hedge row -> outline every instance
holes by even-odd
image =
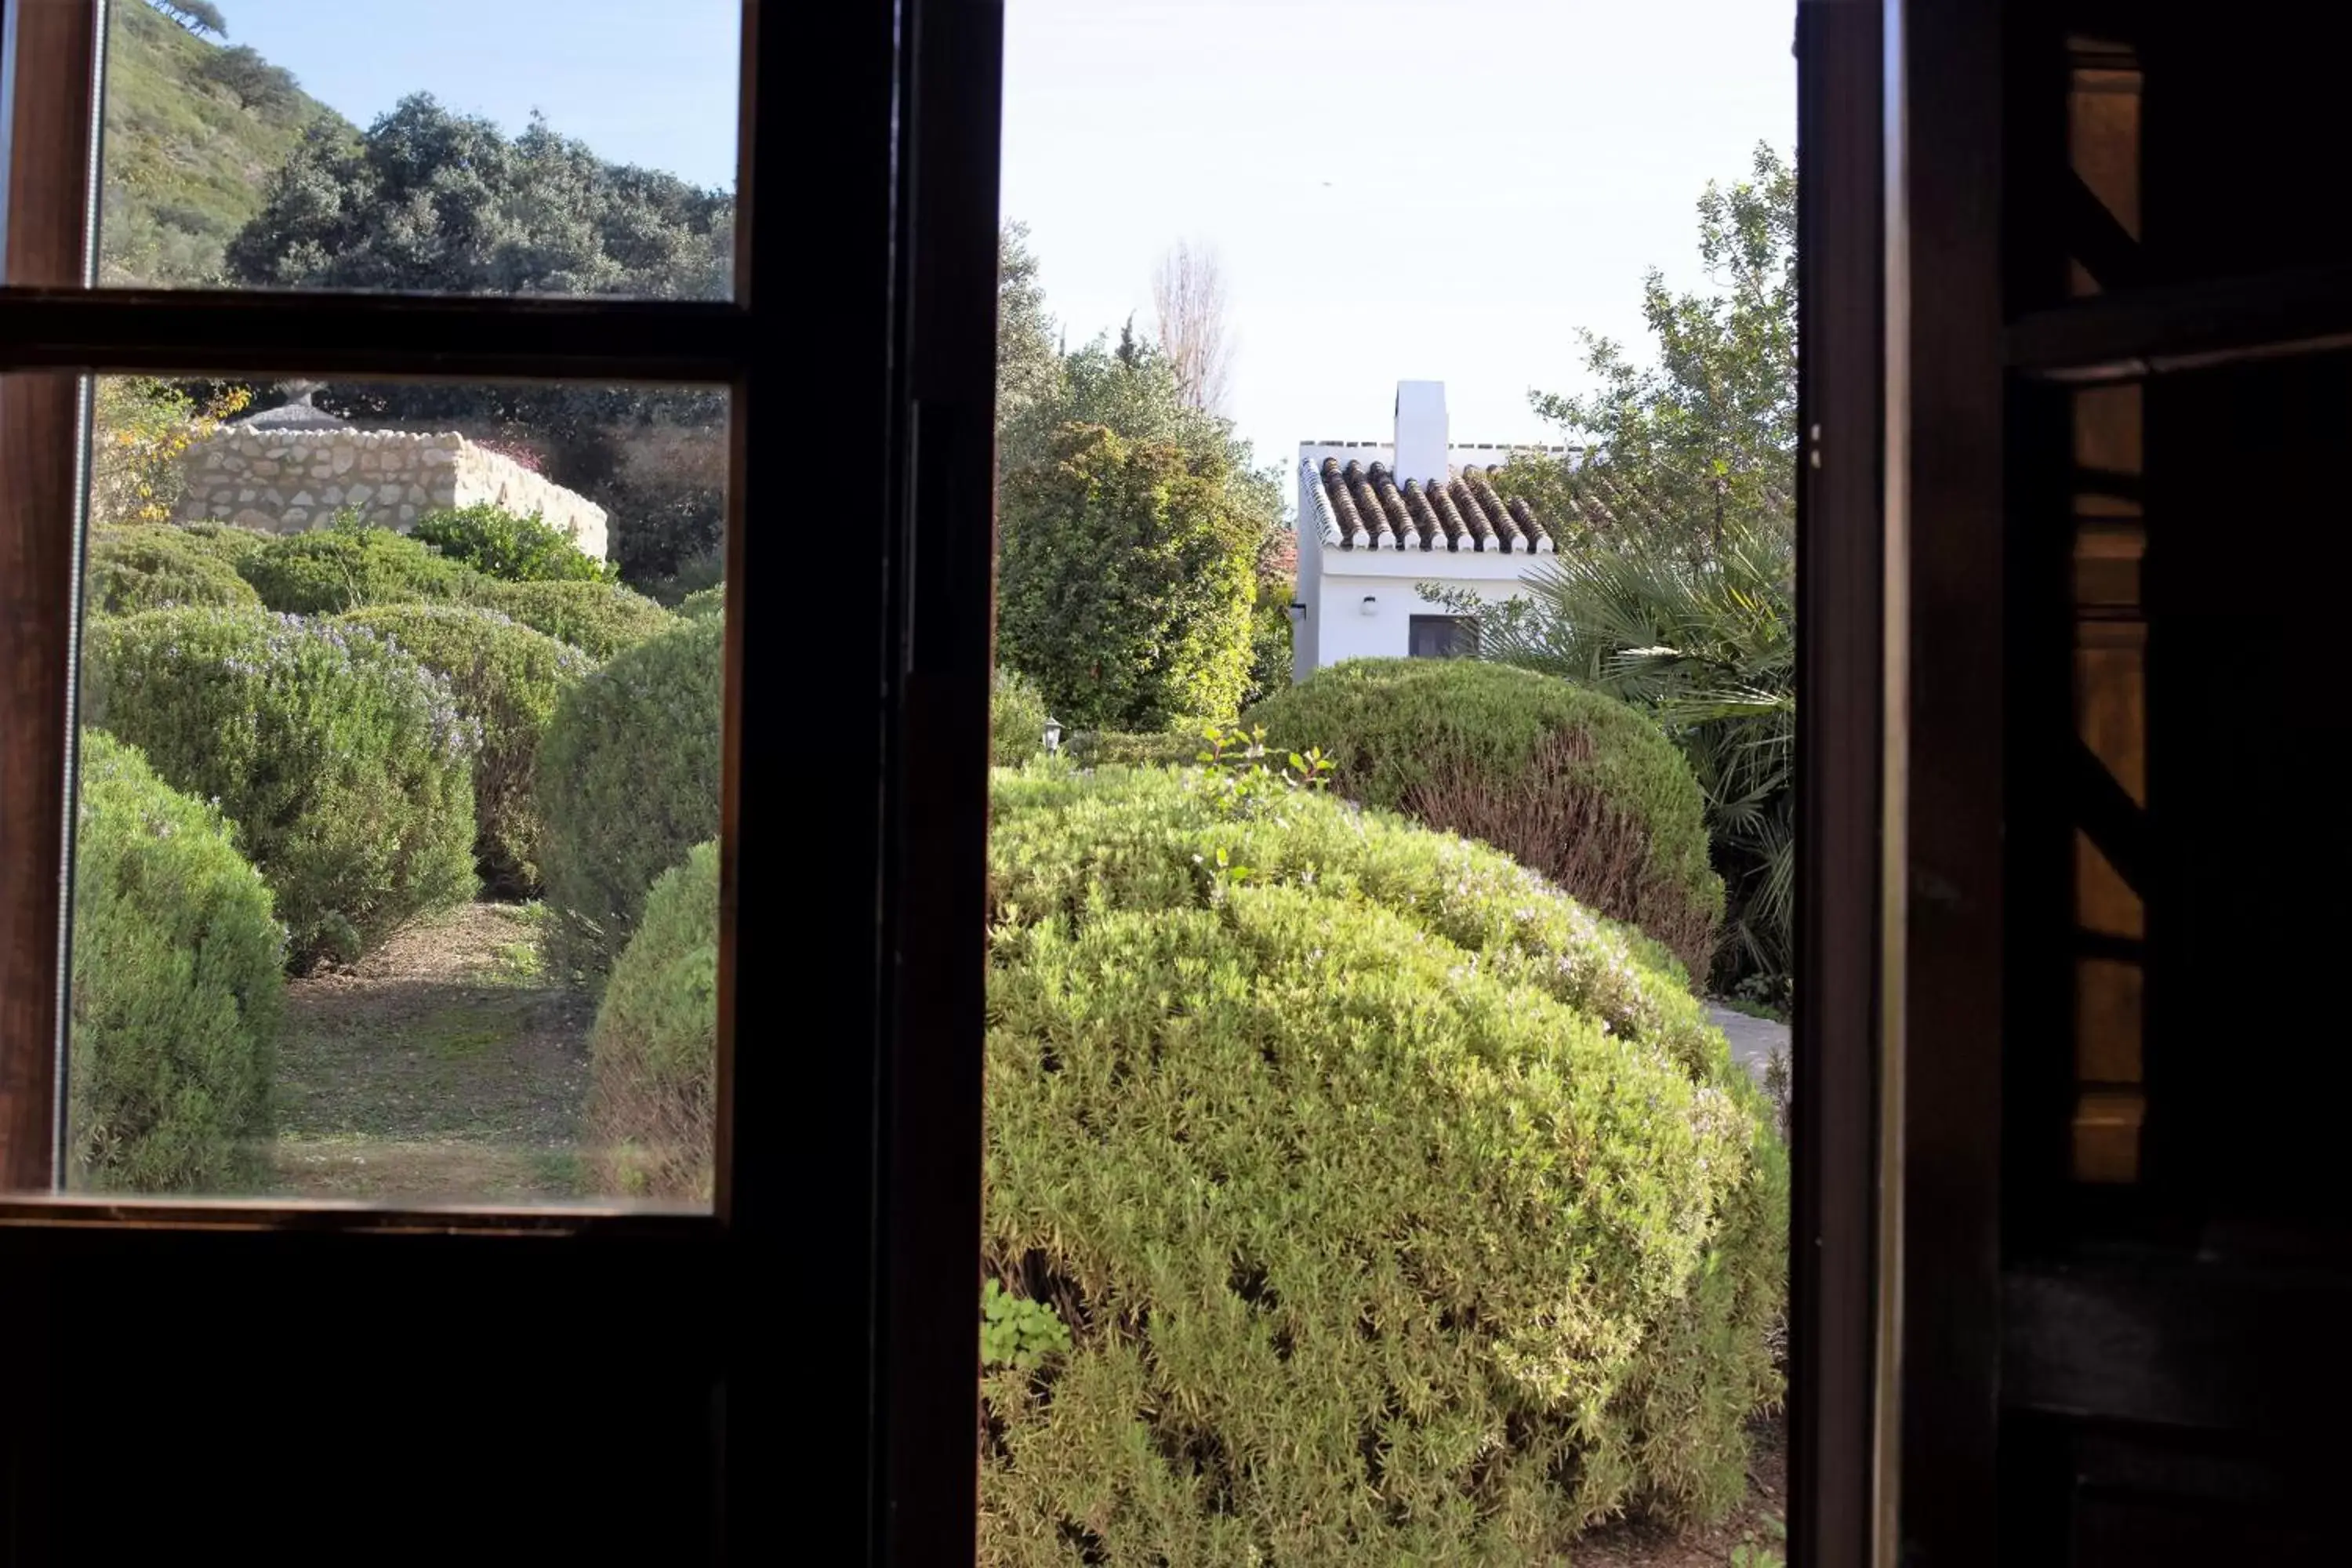
[[[629,941],[654,881],[719,829],[723,623],[717,617],[676,621],[659,636],[625,650],[562,694],[539,760],[536,794],[544,831],[541,857],[548,911],[545,942],[551,969],[598,985]]]
[[[171,786],[217,803],[236,828],[238,841],[274,891],[295,964],[355,957],[372,941],[422,911],[467,900],[475,892],[472,772],[480,736],[443,680],[373,631],[247,609],[170,609],[93,621],[86,642],[86,721],[139,748]]]
[[[501,895],[531,896],[540,889],[538,853],[542,834],[534,791],[539,753],[562,694],[593,670],[594,663],[583,651],[491,610],[467,606],[408,605],[360,610],[342,617],[342,623],[375,632],[446,680],[457,709],[480,730],[473,773],[477,869],[488,890]]]
[[[711,1198],[719,881],[716,841],[695,846],[683,864],[662,876],[652,888],[635,933],[614,966],[591,1036],[592,1083],[587,1119],[588,1137],[600,1191],[625,1195],[707,1202]]]
[[[234,1191],[255,1184],[267,1172],[277,1028],[283,995],[284,935],[263,879],[234,847],[232,828],[218,810],[166,784],[135,750],[101,732],[89,731],[81,742],[70,996],[72,1057],[68,1082],[69,1181],[76,1186],[137,1191]]]

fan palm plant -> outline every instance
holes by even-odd
[[[1683,750],[1706,796],[1714,859],[1727,889],[1727,916],[1714,975],[1717,984],[1784,1001],[1790,970],[1794,861],[1795,628],[1792,539],[1784,521],[1732,522],[1715,549],[1702,553],[1622,536],[1547,563],[1528,580],[1527,595],[1502,605],[1464,605],[1480,621],[1480,656],[1557,674],[1593,687],[1650,713]]]

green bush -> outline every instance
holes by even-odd
[[[190,539],[184,531],[166,524],[94,531],[89,542],[87,567],[87,604],[93,614],[127,614],[152,608],[205,605],[259,607],[259,597],[231,563],[203,542]]]
[[[1320,744],[1338,764],[1335,784],[1344,795],[1496,845],[1593,909],[1634,925],[1675,952],[1693,976],[1706,977],[1724,900],[1722,883],[1710,867],[1702,795],[1683,756],[1650,721],[1617,701],[1559,679],[1470,660],[1365,659],[1324,668],[1251,710],[1246,722],[1263,726],[1277,752]]]
[[[674,623],[665,634],[625,651],[562,695],[541,752],[537,793],[545,834],[541,858],[545,886],[547,954],[551,969],[597,981],[626,946],[653,882],[719,828],[722,625],[709,618]]]
[[[688,593],[678,603],[674,613],[688,618],[701,618],[705,616],[723,616],[725,610],[725,584],[721,583]]]
[[[615,579],[612,567],[581,550],[567,534],[542,521],[538,513],[520,518],[494,505],[479,504],[460,509],[437,509],[417,518],[410,536],[490,578],[507,582],[566,581],[605,583]]]
[[[383,934],[422,911],[463,901],[474,893],[472,771],[478,731],[454,703],[447,683],[370,631],[254,610],[160,610],[92,623],[86,644],[87,721],[140,749],[172,786],[217,802],[237,828],[239,843],[272,888],[298,966],[323,957],[352,958]]]
[[[1000,668],[994,672],[991,702],[991,745],[992,764],[999,766],[1014,766],[1043,750],[1045,727],[1050,716],[1043,696],[1033,682],[1014,670]]]
[[[266,1174],[278,1023],[283,997],[283,936],[263,879],[239,854],[220,812],[164,784],[136,751],[100,732],[85,731],[82,742],[74,897],[68,1117],[71,1185],[142,1192],[227,1192],[252,1186]]]
[[[1185,766],[1195,763],[1204,747],[1203,736],[1196,730],[1179,730],[1148,734],[1114,731],[1083,731],[1075,732],[1066,742],[1066,751],[1073,762],[1081,766]]]
[[[192,545],[204,550],[232,567],[240,569],[247,559],[278,535],[259,530],[220,521],[207,521],[175,525],[175,531]]]
[[[246,557],[240,568],[269,610],[303,615],[330,615],[382,604],[466,602],[482,594],[482,578],[463,564],[445,558],[426,544],[387,529],[338,525],[272,539]]]
[[[1237,493],[1224,459],[1215,452],[1152,440],[1129,440],[1103,426],[1072,424],[1058,430],[1041,461],[1009,472],[1003,487],[998,630],[1001,660],[1036,679],[1057,716],[1073,724],[1151,730],[1186,717],[1231,717],[1239,707],[1250,673],[1254,561],[1263,527]]]
[[[669,629],[676,619],[657,603],[621,585],[574,582],[490,584],[483,601],[527,626],[574,646],[601,660]]]
[[[1561,1560],[1583,1525],[1625,1510],[1675,1519],[1716,1516],[1745,1493],[1747,1419],[1780,1394],[1769,1340],[1786,1281],[1787,1165],[1765,1102],[1675,976],[1646,967],[1640,945],[1499,852],[1308,791],[1259,815],[1226,815],[1205,772],[1000,773],[993,786],[984,1271],[1069,1325],[1071,1349],[985,1376],[982,1563],[1515,1563]]]
[[[654,884],[634,935],[614,963],[591,1037],[592,1069],[587,1130],[599,1191],[618,1195],[709,1201],[712,1194],[719,896],[718,846],[706,841]]]
[[[459,710],[478,726],[481,739],[473,771],[477,868],[486,886],[497,893],[530,897],[539,889],[538,850],[541,830],[533,787],[538,757],[562,692],[592,672],[593,661],[578,649],[489,609],[448,605],[393,605],[353,612],[341,620],[382,635],[447,681]]]

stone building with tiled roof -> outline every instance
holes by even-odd
[[[1416,592],[1416,584],[1436,583],[1497,602],[1517,595],[1526,574],[1555,551],[1548,528],[1525,502],[1497,496],[1487,472],[1517,452],[1564,448],[1450,442],[1443,383],[1408,381],[1398,385],[1391,442],[1306,441],[1298,448],[1298,589],[1294,615],[1294,674],[1301,679],[1317,668],[1360,657],[1447,657],[1459,652],[1467,630],[1456,617]]]

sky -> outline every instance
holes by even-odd
[[[1226,280],[1235,353],[1229,413],[1262,461],[1289,469],[1301,439],[1386,439],[1398,379],[1442,379],[1457,442],[1559,439],[1530,410],[1529,391],[1585,389],[1580,327],[1620,339],[1648,360],[1639,310],[1643,275],[1655,266],[1675,288],[1700,288],[1694,205],[1708,181],[1742,178],[1759,141],[1793,153],[1795,102],[1792,0],[1008,0],[1003,216],[1028,224],[1050,305],[1074,347],[1134,316],[1148,330],[1154,264],[1179,239],[1215,252]],[[415,89],[519,129],[535,109],[609,159],[661,168],[709,186],[733,184],[737,92],[736,0],[222,0],[234,42],[252,45],[362,125]]]

